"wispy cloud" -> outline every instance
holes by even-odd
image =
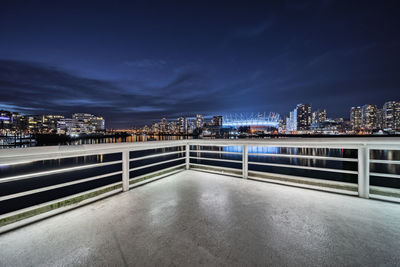
[[[161,60],[157,59],[158,60],[152,59],[140,59],[142,60],[125,61],[124,64],[130,67],[141,68],[161,68],[168,64],[167,63],[165,60]]]
[[[266,20],[256,25],[244,27],[239,28],[234,32],[233,37],[239,38],[243,38],[256,37],[263,34],[269,29],[270,29],[273,24],[274,20],[272,18],[267,20]]]

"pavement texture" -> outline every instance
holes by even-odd
[[[363,199],[355,197],[266,183],[195,171],[184,171],[160,180],[64,213],[7,233],[0,235],[0,266],[210,266],[400,266],[400,204]]]

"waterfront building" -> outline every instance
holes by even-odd
[[[376,126],[377,120],[377,107],[376,105],[368,104],[364,104],[366,105],[362,106],[362,128],[366,130],[373,130],[377,128],[377,124]]]
[[[319,109],[315,111],[312,114],[312,124],[315,124],[326,121],[326,109]]]
[[[383,117],[382,119],[383,129],[389,131],[396,130],[400,130],[400,102],[398,101],[388,101],[383,105],[383,109],[382,113]]]
[[[221,116],[213,116],[212,123],[213,126],[222,126],[223,121],[223,117]]]
[[[80,121],[84,123],[86,128],[87,128],[88,133],[99,132],[101,132],[105,130],[105,121],[103,117],[99,117],[95,115],[84,113],[76,113],[72,115],[73,120],[74,119]]]
[[[353,130],[360,130],[362,125],[362,108],[359,106],[355,107],[352,107],[350,113],[350,120],[351,126]]]
[[[294,112],[295,110],[296,123],[297,123],[296,127],[296,131],[305,131],[310,130],[311,122],[311,105],[309,104],[298,104],[295,109]]]
[[[166,118],[162,118],[161,122],[160,123],[160,133],[166,133],[168,126],[168,122]]]
[[[196,117],[195,124],[196,128],[201,129],[204,125],[204,116],[199,114],[197,114]]]
[[[178,132],[182,134],[187,132],[187,122],[186,118],[182,117],[179,117],[178,120]]]

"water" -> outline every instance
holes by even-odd
[[[97,167],[89,169],[72,171],[4,183],[0,183],[0,196],[7,195],[48,186],[69,182],[122,170],[121,162],[104,167]],[[110,184],[121,181],[121,173],[109,177],[51,190],[0,202],[0,214],[2,214],[31,206]],[[39,161],[24,164],[0,166],[0,179],[17,175],[29,174],[33,171],[38,172],[84,165],[121,160],[121,152],[107,155],[97,155],[63,159]],[[255,146],[248,146],[249,154],[279,154],[324,156],[357,159],[357,151],[349,149],[286,148]],[[249,163],[249,171],[258,171],[291,175],[357,184],[357,174],[344,174],[331,172],[258,165]],[[185,159],[184,146],[131,152],[131,158],[140,157],[147,155],[176,151],[182,151],[182,153],[130,162],[130,168],[136,167],[167,160],[181,158],[181,160],[130,172],[131,178],[154,171],[184,163]],[[357,162],[349,162],[295,158],[286,158],[275,156],[249,155],[249,162],[265,162],[281,164],[309,166],[316,167],[357,171]],[[242,158],[241,154],[213,154],[201,152],[191,152],[191,157],[207,157],[207,160],[191,159],[191,163],[207,164],[217,166],[233,168],[241,170],[242,166],[241,162]],[[118,142],[139,142],[151,140],[182,140],[183,136],[166,136],[160,137],[156,136],[151,138],[147,136],[129,136],[125,138],[86,139],[74,141],[68,145]],[[400,179],[371,176],[370,181],[371,185],[400,188]],[[371,164],[371,172],[376,172],[400,174],[400,165],[388,164]],[[370,152],[372,159],[400,160],[400,151],[374,151]],[[199,146],[191,146],[191,150],[209,150],[242,153],[242,146],[215,147]],[[239,163],[213,161],[213,159],[220,159],[237,160]]]

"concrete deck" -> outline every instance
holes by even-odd
[[[192,171],[185,171],[122,194],[117,195],[4,234],[0,236],[0,266],[194,266],[198,265],[215,266],[380,266],[400,266],[400,205],[329,193],[272,184]]]

